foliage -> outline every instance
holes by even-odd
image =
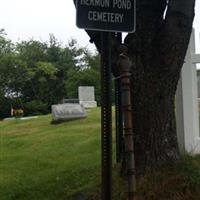
[[[0,29],[0,56],[5,55],[3,54],[11,53],[13,50],[13,46],[12,42],[8,39],[7,40],[6,34],[4,29]]]
[[[80,71],[73,70],[69,71],[69,77],[66,82],[66,88],[68,92],[68,96],[71,98],[77,98],[78,96],[77,92],[78,92],[76,88],[78,88],[78,86],[93,86],[95,87],[96,99],[99,104],[100,100],[100,86],[99,84],[100,80],[100,76],[99,72],[94,70],[95,69],[84,69]]]
[[[42,101],[36,100],[32,100],[34,101],[26,102],[24,105],[25,114],[28,115],[36,115],[47,114],[48,112],[48,107],[47,103],[43,103]]]
[[[7,98],[0,94],[0,119],[2,119],[6,117],[10,117],[11,115],[11,100],[8,98]]]
[[[66,89],[68,92],[68,97],[71,98],[78,98],[78,92],[76,88],[78,88],[80,86],[94,86],[95,88],[95,99],[99,105],[100,103],[100,58],[98,53],[97,52],[93,55],[92,56],[91,52],[86,49],[81,49],[83,50],[82,61],[81,63],[80,61],[80,65],[77,65],[76,68],[72,68],[68,73],[68,78],[65,83],[66,85]]]
[[[8,54],[2,55],[2,57],[0,59],[0,86],[1,91],[5,96],[14,97],[18,96],[21,94],[26,81],[28,79],[27,74],[27,68],[24,62],[17,57],[14,53],[10,53]]]
[[[4,30],[0,30],[0,92],[1,102],[3,98],[5,104],[8,98],[12,101],[8,104],[14,103],[16,98],[20,98],[20,100],[26,106],[26,110],[25,114],[47,113],[49,111],[52,104],[56,104],[64,98],[74,97],[75,96],[80,85],[91,85],[95,86],[97,99],[99,100],[99,63],[98,54],[92,55],[86,48],[78,47],[76,40],[70,39],[69,44],[63,47],[58,41],[53,34],[50,33],[49,42],[43,42],[35,40],[24,41],[14,44],[8,39],[6,37]],[[7,115],[2,109],[1,112],[1,117],[6,117]],[[37,108],[37,103],[39,107]]]
[[[39,41],[36,41],[32,39],[28,41],[23,41],[21,42],[16,44],[16,51],[18,54],[19,58],[20,58],[29,66],[27,67],[34,68],[36,63],[40,61],[45,61],[47,58],[47,53],[46,55],[47,48],[47,44]]]

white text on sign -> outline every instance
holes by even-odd
[[[114,0],[112,1],[112,5],[111,6],[111,1],[109,0],[81,0],[81,5],[91,6],[95,6],[107,8],[113,7],[112,8],[124,9],[128,10],[131,9],[132,5],[131,0]]]
[[[131,0],[112,0],[114,1],[106,0],[81,0],[80,3],[81,5],[97,7],[108,8],[114,8],[126,10],[130,10],[132,6]],[[124,14],[118,13],[108,12],[90,11],[88,13],[88,20],[91,21],[95,21],[115,23],[123,23]]]
[[[122,23],[123,21],[123,16],[125,15],[117,13],[96,12],[98,11],[89,11],[88,14],[88,20],[91,21],[98,21],[105,22],[118,23]]]

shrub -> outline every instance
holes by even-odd
[[[5,97],[1,97],[0,95],[0,119],[7,118],[5,117],[10,117],[11,115],[11,100]]]
[[[26,115],[38,115],[45,114],[49,113],[48,104],[43,102],[39,100],[34,100],[29,102],[28,102],[24,104],[24,107]]]

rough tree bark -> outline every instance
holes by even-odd
[[[192,29],[192,25],[194,17],[194,12],[195,0],[137,0],[137,24],[136,32],[127,35],[124,42],[128,49],[128,55],[133,63],[131,72],[132,74],[132,92],[133,118],[136,167],[136,171],[142,173],[147,169],[157,167],[165,161],[174,160],[179,157],[179,152],[177,142],[175,116],[175,97],[176,87],[180,76],[180,72],[183,64]],[[114,33],[112,35],[112,57],[113,73],[117,74],[116,64],[118,55],[116,50],[119,46]],[[91,39],[95,44],[101,54],[100,39],[100,32],[86,30]]]

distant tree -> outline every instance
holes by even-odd
[[[32,39],[28,41],[23,41],[16,44],[16,51],[18,54],[20,59],[21,59],[25,62],[26,62],[28,67],[30,68],[34,68],[35,67],[35,63],[44,61],[44,63],[47,59],[47,44],[43,42],[34,40],[35,39]]]
[[[5,30],[4,29],[0,29],[0,56],[4,55],[5,53],[9,53],[13,51],[14,46],[11,41],[12,40],[9,40],[6,36]]]
[[[86,67],[91,68],[89,69],[93,69],[100,72],[100,54],[97,52],[96,51],[92,53],[88,49],[84,49],[84,60]]]
[[[78,98],[78,87],[81,86],[94,86],[95,88],[96,99],[99,104],[100,100],[100,83],[99,85],[100,80],[100,76],[99,72],[93,69],[86,69],[79,71],[73,70],[69,71],[69,77],[66,81],[66,86],[68,93],[68,97],[71,98]]]
[[[25,75],[27,71],[25,63],[19,59],[17,55],[15,53],[14,45],[10,40],[5,37],[6,35],[2,29],[0,32],[0,88],[0,92],[3,96],[7,96],[13,93],[16,95],[21,92],[21,88],[23,87],[23,83],[26,79],[26,75]]]
[[[37,89],[39,86],[40,82],[36,79],[36,75],[38,75],[38,72],[41,71],[38,67],[38,63],[40,62],[44,62],[47,60],[47,56],[46,52],[47,50],[47,46],[46,44],[39,41],[36,41],[32,39],[28,41],[23,41],[16,44],[16,53],[19,59],[23,61],[25,64],[27,68],[27,80],[24,80],[25,84],[23,84],[23,93],[22,97],[24,102],[29,101],[30,101],[34,99],[40,100],[39,92]]]
[[[66,92],[65,82],[67,78],[67,73],[69,69],[75,67],[74,61],[70,51],[68,47],[62,47],[53,34],[50,34],[49,43],[32,40],[28,41],[24,41],[20,43],[18,43],[16,48],[18,57],[26,63],[28,70],[28,79],[25,84],[23,88],[23,93],[24,101],[28,102],[36,100],[47,104],[49,108],[53,104],[58,103],[63,97],[67,96],[67,90]]]
[[[56,75],[57,79],[55,81],[57,82],[52,83],[54,88],[54,94],[57,98],[57,102],[64,98],[66,98],[68,95],[68,91],[66,88],[66,81],[68,78],[68,72],[76,67],[76,62],[70,46],[68,45],[64,47],[62,47],[60,43],[57,40],[54,35],[51,34],[48,46],[47,54],[48,56],[48,61],[50,62],[56,67],[57,71]]]
[[[74,93],[80,85],[96,85],[97,97],[99,92],[99,87],[98,54],[92,55],[86,48],[78,47],[77,41],[72,38],[66,46],[61,45],[53,34],[50,34],[49,42],[44,42],[33,40],[19,42],[15,45],[8,39],[6,37],[4,30],[0,30],[0,103],[4,102],[2,105],[9,99],[9,104],[17,106],[17,104],[23,105],[26,114],[41,113],[47,113],[50,109],[51,105],[59,102],[64,98],[75,95]],[[6,107],[6,113],[8,113],[8,109]]]
[[[13,103],[13,99],[15,99],[20,96],[21,96],[21,92],[24,84],[26,80],[26,71],[27,73],[26,65],[19,59],[15,53],[14,44],[8,39],[7,38],[5,33],[3,29],[1,30],[0,31],[0,118],[6,117],[10,116],[10,112],[12,103]]]
[[[81,51],[82,52],[81,59],[81,63],[74,68],[70,70],[68,74],[68,78],[66,81],[66,88],[68,92],[68,97],[71,98],[78,98],[78,87],[81,86],[94,86],[95,88],[95,92],[96,96],[95,97],[98,103],[100,103],[100,73],[99,68],[100,64],[99,55],[96,51],[96,54],[92,54],[87,48],[82,48]]]
[[[18,58],[14,53],[8,53],[0,57],[0,85],[1,91],[4,96],[10,96],[15,95],[13,96],[18,96],[21,94],[22,94],[23,87],[25,86],[27,79],[28,81],[27,73],[28,71],[25,63]]]

